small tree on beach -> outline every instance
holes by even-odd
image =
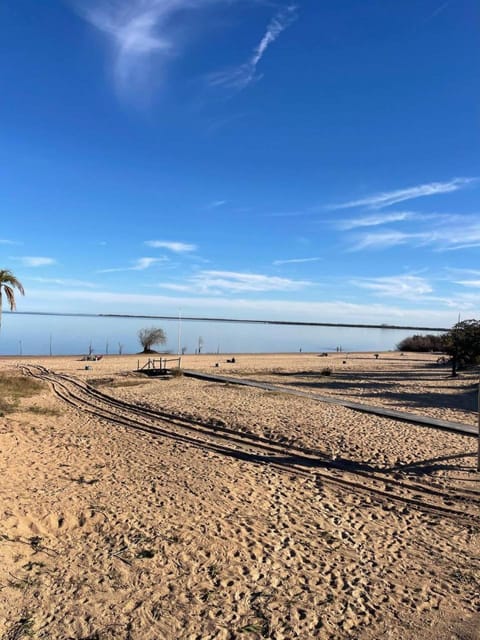
[[[1,327],[2,305],[2,294],[4,293],[10,306],[10,310],[14,311],[16,308],[15,294],[14,289],[17,289],[24,296],[24,289],[21,283],[10,270],[0,270],[0,325]]]
[[[154,345],[165,344],[167,339],[164,331],[160,328],[150,327],[152,328],[145,328],[138,331],[138,338],[143,349],[143,353],[147,353],[152,352],[152,348]]]
[[[478,363],[480,359],[480,321],[472,319],[457,323],[448,333],[442,336],[443,350],[452,357],[452,375],[455,376],[458,368]]]

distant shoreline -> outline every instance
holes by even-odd
[[[166,357],[205,358],[207,357],[220,359],[231,356],[240,357],[251,357],[260,356],[264,357],[273,356],[283,356],[287,357],[294,356],[298,357],[307,356],[317,356],[321,358],[325,352],[327,356],[347,356],[372,355],[376,354],[383,355],[401,353],[399,349],[385,350],[366,349],[368,350],[336,351],[282,351],[247,352],[235,351],[227,351],[219,353],[213,352],[207,352],[199,354],[191,353],[186,353],[179,356],[175,353],[141,354],[143,353],[124,353],[120,354],[116,353],[108,354],[103,353],[93,354],[107,359],[133,358],[142,359]],[[82,353],[67,353],[65,354],[40,354],[6,355],[0,354],[0,360],[11,359],[9,360],[32,359],[50,359],[73,358],[81,360],[88,354]]]
[[[399,330],[426,331],[448,332],[451,328],[439,327],[431,327],[407,326],[382,323],[378,324],[341,323],[294,321],[272,320],[245,319],[189,316],[146,315],[124,314],[103,314],[81,313],[48,312],[34,311],[16,311],[14,312],[6,311],[3,313],[10,313],[20,315],[71,317],[107,318],[128,319],[145,319],[175,321],[210,322],[228,323],[251,324],[259,324],[285,326],[300,326],[344,328]]]

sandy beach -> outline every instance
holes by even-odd
[[[268,382],[284,389],[275,392],[181,376],[149,378],[134,371],[148,360],[143,356],[105,356],[97,362],[84,362],[78,357],[0,358],[0,377],[37,381],[39,386],[0,415],[0,639],[15,640],[25,637],[66,640],[332,639],[479,640],[480,630],[480,474],[476,472],[477,438],[356,411],[312,398],[289,395],[291,389],[476,426],[479,368],[451,377],[449,367],[438,366],[436,354],[344,354],[234,354],[218,354],[182,357],[183,369]]]

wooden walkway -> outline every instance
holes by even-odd
[[[442,420],[417,414],[364,404],[292,389],[252,380],[208,374],[189,370],[182,371],[185,376],[207,381],[240,385],[307,398],[317,401],[342,406],[353,410],[411,423],[416,425],[443,430],[459,434],[478,437],[478,430],[476,426]]]

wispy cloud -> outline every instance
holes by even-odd
[[[447,182],[435,182],[373,195],[368,197],[339,204],[329,206],[328,209],[345,209],[365,206],[370,208],[377,209],[390,206],[397,203],[422,197],[431,196],[453,192],[464,188],[478,180],[478,178],[460,177],[462,178],[455,178]]]
[[[416,215],[412,212],[393,212],[391,213],[383,213],[350,219],[341,220],[336,222],[336,226],[340,229],[347,230],[364,227],[378,226],[394,222],[398,222],[411,219]]]
[[[162,284],[161,287],[176,291],[193,292],[204,295],[207,294],[218,294],[229,293],[231,294],[253,292],[286,291],[294,291],[302,289],[312,284],[311,282],[258,274],[240,272],[209,270],[204,270],[193,276],[184,284]]]
[[[217,200],[209,203],[206,207],[208,209],[214,209],[220,207],[221,207],[227,204],[227,200]]]
[[[477,222],[477,216],[439,216],[427,215],[423,220],[428,223],[428,227],[414,232],[391,230],[384,230],[376,232],[370,232],[356,235],[350,248],[354,251],[369,249],[383,249],[395,246],[409,244],[413,246],[428,246],[437,251],[452,251],[480,247],[480,222]]]
[[[447,267],[446,270],[448,274],[453,275],[454,278],[458,278],[468,276],[480,277],[480,270],[476,269],[461,268]]]
[[[239,91],[245,88],[254,81],[260,79],[257,75],[257,67],[265,54],[269,46],[275,42],[284,30],[288,28],[295,20],[297,16],[297,6],[292,4],[281,10],[274,16],[268,25],[265,33],[247,61],[239,66],[222,71],[215,72],[208,74],[208,82],[211,87],[222,87]]]
[[[407,299],[417,299],[429,294],[433,291],[432,287],[427,280],[418,276],[410,275],[401,275],[399,276],[393,276],[354,280],[352,284],[365,289],[368,289],[379,295]]]
[[[224,3],[228,0],[72,0],[78,8],[78,13],[90,24],[104,34],[110,43],[113,51],[113,75],[116,87],[122,93],[143,91],[153,82],[160,82],[164,79],[169,61],[178,54],[187,45],[186,34],[190,31],[184,27],[192,20],[191,13],[204,9],[215,3]]]
[[[383,249],[408,243],[414,239],[419,240],[425,238],[424,234],[418,234],[406,233],[398,231],[386,231],[382,232],[366,233],[358,237],[350,249],[353,251],[357,251],[367,249]]]
[[[288,264],[295,264],[306,263],[315,262],[321,260],[321,258],[319,257],[311,257],[309,258],[299,258],[280,260],[276,260],[272,263],[277,266]]]
[[[480,279],[476,280],[462,280],[456,281],[456,284],[458,284],[462,286],[476,288],[480,288]]]
[[[98,271],[98,273],[110,273],[128,271],[142,271],[147,269],[156,264],[164,262],[168,260],[166,257],[155,258],[151,257],[142,257],[133,262],[131,266],[127,267],[119,267],[103,269]]]
[[[428,15],[424,22],[426,22],[433,19],[439,15],[441,13],[446,10],[451,3],[450,0],[447,0],[449,1],[444,2],[435,9],[432,13]]]
[[[20,243],[10,240],[2,238],[0,238],[0,244],[3,245],[15,245],[20,244]]]
[[[157,258],[147,257],[143,257],[138,259],[132,268],[134,270],[143,270],[147,269],[153,265],[161,262],[165,262],[167,260],[165,257]]]
[[[50,266],[56,264],[56,260],[50,257],[34,256],[23,256],[19,257],[10,258],[21,263],[22,266],[29,267],[38,268],[36,267]]]
[[[87,281],[72,279],[53,278],[31,277],[30,280],[36,282],[44,284],[50,284],[57,285],[63,287],[76,287],[97,288],[99,283],[95,283]]]
[[[154,0],[126,0],[112,3],[105,0],[90,2],[88,6],[78,4],[80,14],[92,25],[108,37],[114,50],[114,77],[118,87],[123,90],[138,85],[138,80],[144,81],[150,63],[155,56],[161,65],[175,51],[175,44],[167,26],[173,14],[191,3],[180,0],[161,2]]]
[[[229,4],[232,0],[82,0],[72,0],[83,18],[107,38],[113,50],[113,75],[116,87],[122,93],[136,93],[149,87],[152,82],[161,82],[165,77],[169,61],[176,56],[188,45],[185,25],[192,21],[192,13],[204,10],[214,4]],[[296,6],[290,5],[278,12],[270,22],[264,35],[253,51],[248,61],[235,69],[210,74],[209,81],[210,85],[223,86],[238,89],[243,88],[255,79],[257,66],[268,48],[292,22],[296,16]]]
[[[153,248],[163,248],[171,251],[177,253],[185,253],[195,251],[197,248],[197,246],[193,244],[181,242],[171,241],[150,240],[145,242],[145,246],[146,245]]]

